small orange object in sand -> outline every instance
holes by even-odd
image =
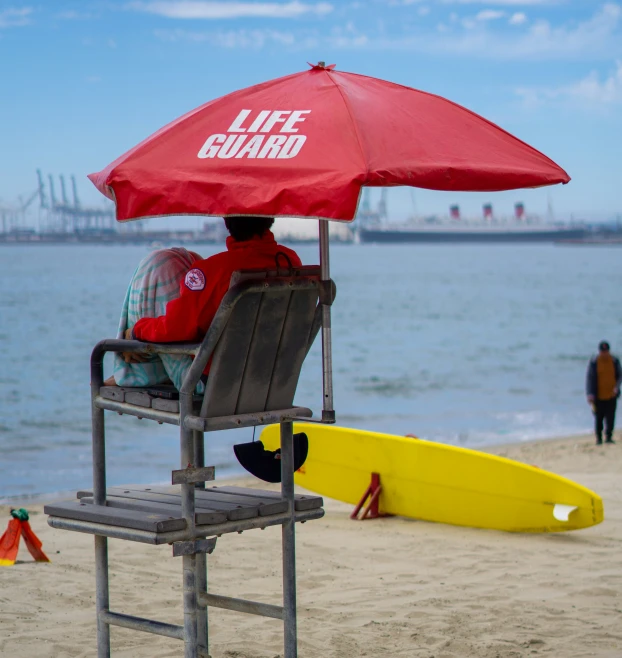
[[[16,560],[19,547],[20,537],[23,537],[27,548],[36,562],[51,562],[41,549],[42,543],[36,535],[30,526],[28,513],[24,508],[19,509],[11,510],[12,519],[10,520],[6,531],[0,538],[0,566],[13,566]]]

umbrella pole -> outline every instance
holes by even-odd
[[[322,306],[322,345],[323,367],[323,402],[322,421],[327,422],[335,422],[335,412],[333,406],[332,358],[331,316],[332,288],[330,281],[329,240],[329,221],[319,220],[320,273],[320,277],[323,285],[320,299]]]

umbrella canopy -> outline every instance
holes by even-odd
[[[370,77],[337,71],[320,63],[309,70],[243,89],[212,101],[168,124],[98,173],[89,176],[98,189],[116,202],[117,218],[121,221],[153,216],[196,214],[220,216],[247,215],[310,217],[347,221],[354,219],[362,186],[408,186],[447,191],[495,191],[567,183],[570,179],[566,172],[543,154],[482,117],[442,97]]]

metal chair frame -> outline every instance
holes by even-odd
[[[284,658],[297,658],[297,642],[295,547],[295,523],[322,517],[325,512],[320,508],[299,511],[295,510],[293,451],[293,420],[298,419],[313,420],[311,409],[293,406],[281,409],[268,409],[204,418],[205,402],[198,416],[193,405],[194,390],[209,359],[213,357],[236,305],[248,295],[266,295],[286,291],[316,291],[320,299],[310,331],[304,359],[317,333],[326,320],[326,307],[332,303],[335,288],[328,277],[283,276],[274,278],[253,279],[234,284],[226,295],[204,339],[201,344],[152,344],[129,340],[103,340],[96,345],[91,356],[92,443],[93,453],[93,506],[106,506],[105,409],[178,426],[180,430],[181,470],[173,472],[173,484],[181,484],[181,514],[186,528],[161,532],[155,532],[54,515],[52,506],[48,522],[52,527],[95,534],[96,602],[98,658],[110,658],[110,626],[116,625],[184,640],[184,658],[208,658],[208,631],[207,608],[213,606],[280,619],[284,622]],[[276,423],[280,423],[282,460],[281,498],[287,502],[287,511],[279,514],[211,525],[197,525],[195,514],[196,490],[205,487],[205,481],[213,478],[213,468],[204,466],[204,432]],[[156,544],[173,543],[173,555],[182,556],[184,624],[177,626],[110,611],[107,537]],[[209,593],[207,589],[206,554],[213,551],[217,536],[227,532],[236,532],[271,525],[282,525],[283,589],[283,606],[241,600]],[[166,412],[104,398],[99,394],[103,383],[103,360],[106,352],[135,352],[141,354],[187,354],[195,357],[180,390],[179,413]],[[324,422],[335,422],[332,408],[332,382],[329,375],[331,408]],[[327,377],[325,373],[325,403]]]

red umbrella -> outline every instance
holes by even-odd
[[[297,216],[349,221],[354,219],[362,186],[409,186],[448,191],[497,191],[569,182],[567,173],[546,156],[480,116],[442,97],[366,76],[336,71],[321,63],[310,70],[256,85],[213,100],[168,124],[101,171],[89,176],[98,189],[116,202],[117,216],[120,221],[152,216],[195,214],[221,216],[234,215]]]

